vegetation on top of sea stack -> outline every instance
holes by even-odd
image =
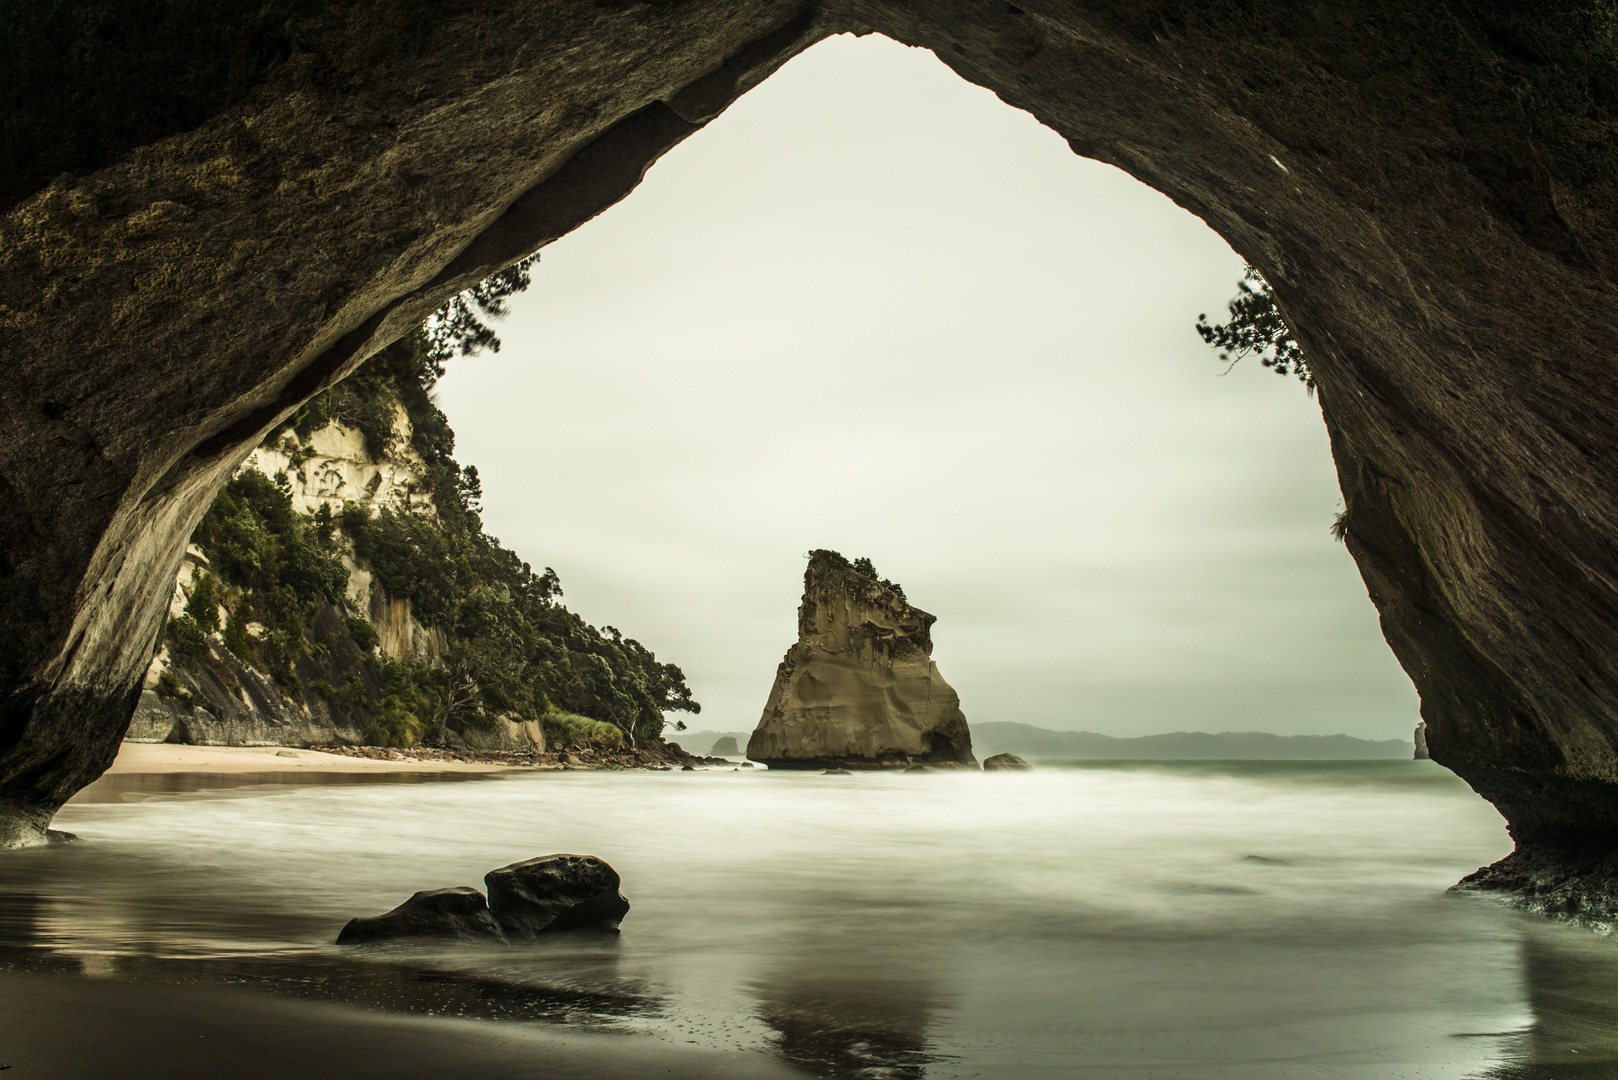
[[[814,549],[807,554],[811,564],[818,563],[824,565],[853,571],[892,591],[902,600],[906,599],[903,587],[898,583],[885,578],[880,575],[869,558],[863,556],[850,561],[838,552],[830,549]]]

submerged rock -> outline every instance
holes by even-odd
[[[419,891],[393,910],[379,916],[353,918],[340,932],[336,943],[345,944],[410,937],[445,937],[506,942],[505,935],[493,916],[483,893],[470,887],[460,886]]]
[[[621,880],[614,868],[595,856],[559,854],[522,861],[492,871],[484,877],[490,910],[508,936],[518,938],[568,930],[593,930],[615,932],[630,906],[619,890]]]
[[[823,550],[811,554],[799,616],[799,638],[783,659],[760,721],[749,742],[746,756],[775,768],[877,768],[943,762],[975,766],[969,730],[957,696],[932,662],[930,629],[936,617],[909,604],[900,588],[878,578],[866,560],[854,566],[837,553]]]
[[[1032,767],[1028,762],[1016,755],[1009,753],[1002,753],[986,758],[982,764],[983,771],[1032,771]]]

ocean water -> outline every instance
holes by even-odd
[[[633,1032],[681,1043],[768,1050],[813,1076],[840,1078],[1544,1078],[1618,1076],[1618,942],[1445,891],[1461,876],[1510,850],[1500,817],[1447,771],[1429,762],[1052,763],[1031,774],[829,774],[762,771],[520,773],[452,781],[269,783],[272,778],[113,778],[86,792],[56,819],[83,841],[0,857],[0,964],[128,980],[247,983],[271,992],[393,1011]],[[410,943],[338,949],[331,941],[348,917],[387,911],[417,889],[468,883],[510,861],[556,852],[595,853],[619,869],[632,907],[620,937],[561,938],[532,948]]]

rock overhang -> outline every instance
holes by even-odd
[[[1609,360],[1618,337],[1618,198],[1612,106],[1597,92],[1613,63],[1564,12],[1472,1],[1433,10],[1389,0],[1308,9],[1277,1],[1188,12],[1174,4],[941,1],[616,3],[599,0],[428,5],[415,15],[356,0],[289,15],[288,31],[246,78],[137,147],[126,147],[11,203],[0,221],[0,317],[8,423],[0,438],[0,654],[0,799],[45,815],[110,761],[161,624],[168,580],[208,499],[267,427],[465,285],[563,234],[629,192],[652,161],[793,55],[829,33],[877,31],[922,48],[1063,135],[1077,152],[1118,166],[1200,216],[1265,273],[1311,359],[1348,509],[1348,540],[1394,651],[1420,690],[1432,753],[1500,807],[1521,844],[1618,845],[1618,523],[1618,387]]]

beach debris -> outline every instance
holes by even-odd
[[[1026,761],[1017,755],[1009,753],[1004,753],[987,757],[982,764],[983,771],[1032,771],[1032,766]]]
[[[491,913],[485,895],[472,887],[459,886],[419,891],[399,906],[381,916],[353,918],[340,932],[336,944],[347,944],[406,937],[445,937],[506,942],[505,935]]]

